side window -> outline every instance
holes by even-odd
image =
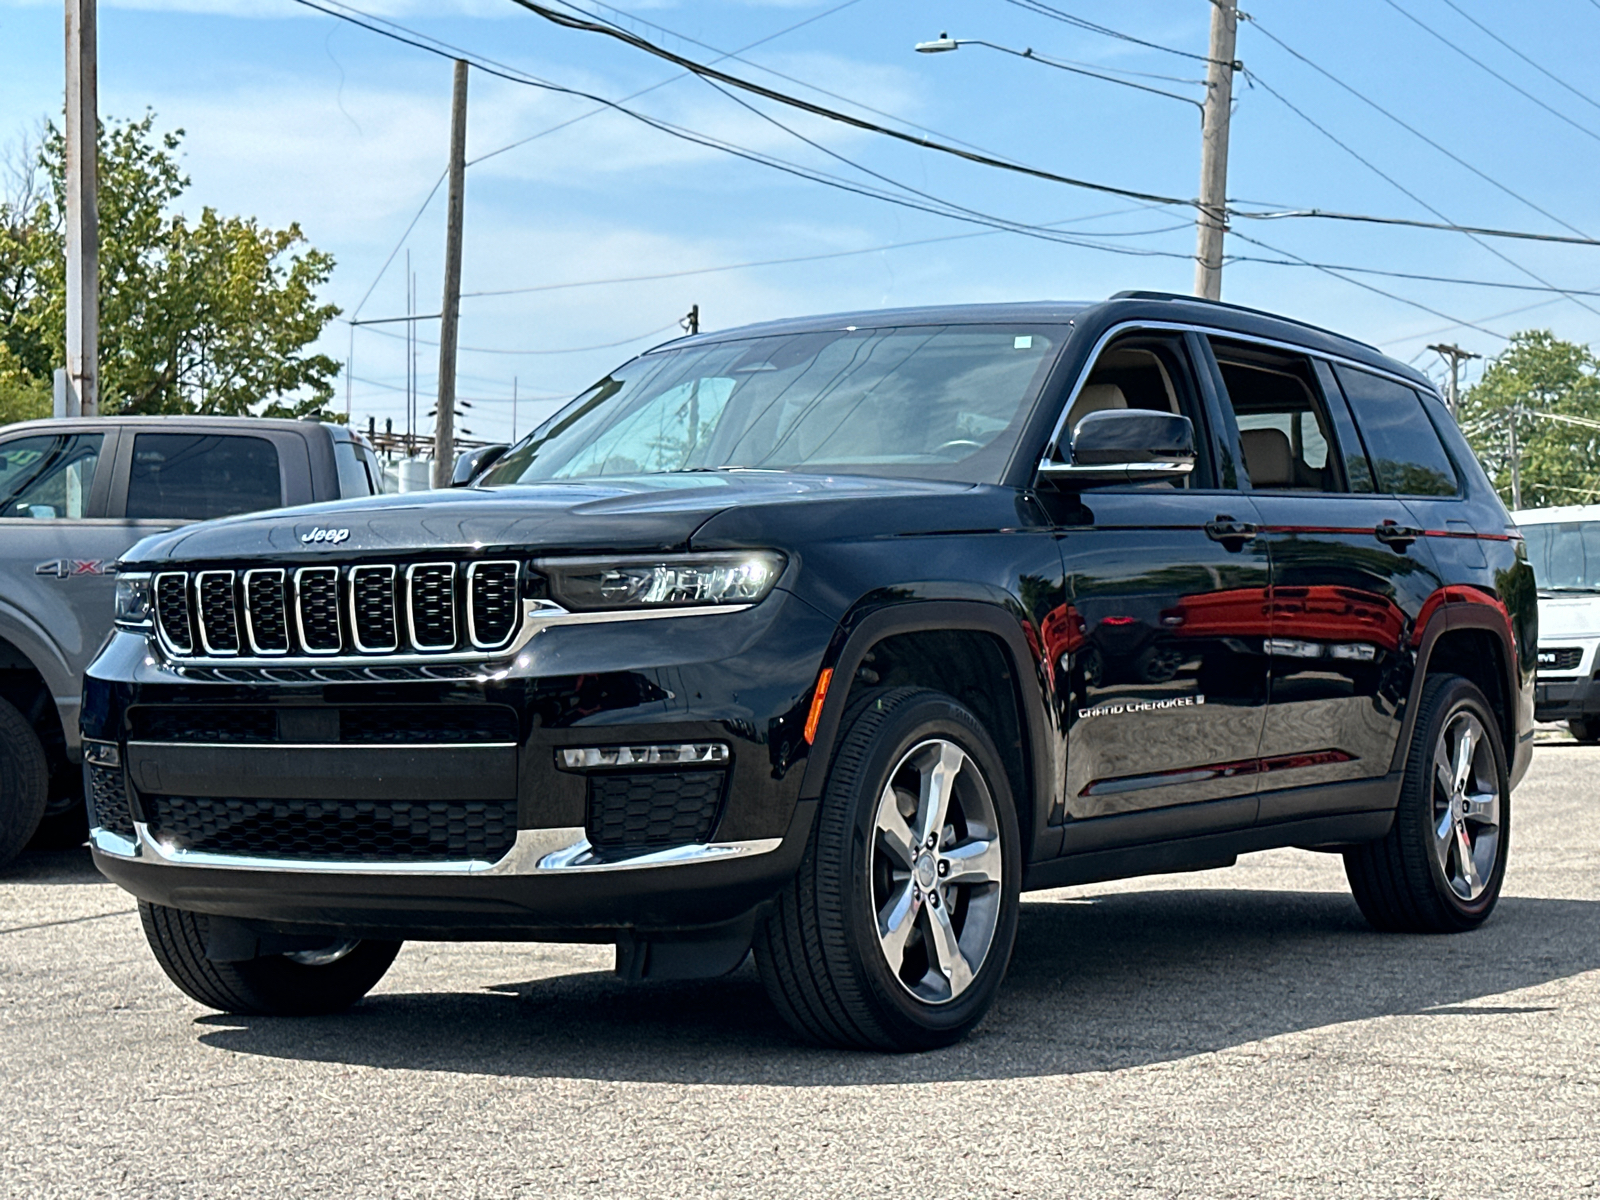
[[[1207,444],[1207,434],[1189,355],[1180,338],[1165,335],[1135,334],[1112,341],[1101,353],[1074,398],[1062,424],[1062,440],[1069,442],[1082,419],[1092,413],[1109,410],[1143,409],[1187,416],[1194,426],[1197,460],[1194,474],[1184,480],[1171,483],[1173,487],[1213,488],[1210,455],[1203,449]]]
[[[381,489],[374,486],[362,457],[356,444],[350,441],[336,440],[333,445],[341,498],[368,496]]]
[[[1335,371],[1369,450],[1379,492],[1419,496],[1456,496],[1460,490],[1455,470],[1414,389],[1358,369],[1335,365]]]
[[[1302,356],[1266,351],[1256,347],[1213,339],[1212,346],[1240,435],[1240,447],[1253,489],[1337,492],[1346,490],[1343,474],[1339,469],[1336,442],[1310,361]]]
[[[83,519],[101,452],[102,434],[71,434],[23,437],[0,444],[0,517],[35,519]]]
[[[139,433],[135,436],[126,508],[128,518],[202,520],[277,507],[283,504],[278,452],[270,439],[245,435]]]

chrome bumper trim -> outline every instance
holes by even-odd
[[[91,842],[98,852],[115,858],[178,867],[313,874],[439,876],[525,876],[634,870],[746,858],[769,853],[780,847],[782,838],[678,846],[622,858],[597,857],[581,826],[519,830],[512,848],[497,862],[478,860],[420,863],[389,863],[271,859],[197,852],[161,845],[143,822],[135,822],[137,845],[100,827],[91,831]]]

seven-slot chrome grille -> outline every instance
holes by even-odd
[[[293,569],[166,571],[154,577],[155,623],[163,648],[177,657],[234,658],[354,657],[493,652],[511,645],[522,625],[521,564],[511,560],[398,564],[318,565]]]

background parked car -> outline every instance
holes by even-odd
[[[303,421],[238,418],[149,417],[25,422],[0,429],[0,864],[17,854],[45,820],[58,820],[70,828],[81,822],[78,727],[82,672],[111,629],[114,588],[110,566],[140,538],[189,522],[383,491],[381,464],[364,438],[342,426]]]
[[[1523,510],[1513,514],[1526,539],[1528,554],[1538,584],[1539,631],[1536,718],[1542,721],[1566,721],[1574,737],[1583,742],[1600,742],[1600,682],[1595,679],[1600,638],[1600,504]]]

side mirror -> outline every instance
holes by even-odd
[[[1188,417],[1149,410],[1119,409],[1090,413],[1081,420],[1072,434],[1070,463],[1045,460],[1039,465],[1039,476],[1066,490],[1111,484],[1178,480],[1192,473],[1196,457],[1193,426]]]
[[[505,454],[509,447],[505,444],[493,444],[464,451],[457,459],[452,474],[450,487],[461,487],[470,485],[474,479]]]

